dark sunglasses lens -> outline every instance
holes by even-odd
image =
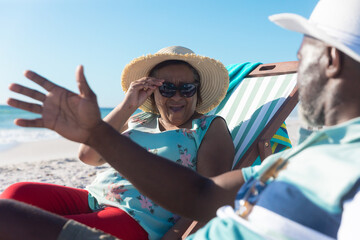
[[[177,89],[175,85],[170,83],[164,82],[163,85],[160,86],[159,89],[160,94],[164,97],[170,98],[171,97],[175,95]]]
[[[182,85],[180,91],[181,95],[187,98],[191,97],[196,93],[197,89],[196,85],[194,84],[189,83],[187,84]]]

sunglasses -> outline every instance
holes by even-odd
[[[177,87],[172,83],[168,82],[164,82],[159,88],[159,90],[160,94],[164,97],[169,98],[173,97],[176,93],[177,90],[179,90],[181,96],[187,98],[189,98],[193,96],[197,91],[197,85],[198,87],[199,83],[185,83]]]

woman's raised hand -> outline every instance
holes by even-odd
[[[92,130],[102,122],[101,117],[95,93],[90,88],[85,78],[82,65],[76,69],[76,79],[80,94],[76,94],[51,82],[32,71],[25,71],[24,76],[44,88],[47,92],[47,94],[16,84],[11,84],[9,88],[12,91],[29,97],[42,103],[42,104],[31,103],[10,98],[7,102],[10,106],[31,112],[41,114],[41,118],[35,119],[16,119],[14,124],[24,127],[36,127],[52,129],[64,137],[77,142],[86,143],[90,136]]]
[[[135,109],[136,109],[141,106],[150,95],[160,86],[161,86],[164,81],[165,80],[155,78],[153,77],[143,77],[131,83],[124,100],[128,105]]]

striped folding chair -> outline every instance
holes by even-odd
[[[298,93],[296,83],[298,61],[269,64],[261,64],[244,77],[244,64],[236,64],[227,67],[230,78],[230,85],[227,95],[217,108],[207,114],[216,114],[221,116],[226,120],[235,146],[235,156],[233,164],[233,169],[245,167],[254,164],[259,164],[268,156],[274,153],[291,147],[291,143],[289,139],[284,121],[295,107],[298,102]],[[194,232],[203,225],[196,222],[197,221],[183,220],[178,223],[164,235],[163,239],[185,239],[189,234]]]
[[[227,67],[230,78],[230,89],[225,98],[218,107],[207,114],[216,114],[222,116],[227,122],[235,147],[235,155],[233,168],[245,167],[253,164],[257,164],[271,154],[291,147],[291,143],[288,136],[284,122],[286,118],[291,112],[298,102],[297,97],[296,76],[297,62],[285,62],[281,63],[269,64],[260,65],[245,77],[239,80],[239,76],[244,68],[242,64],[236,64]],[[235,84],[231,83],[235,80]]]

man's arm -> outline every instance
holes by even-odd
[[[9,90],[25,95],[41,102],[43,104],[35,104],[12,99],[7,100],[9,105],[42,115],[41,118],[32,120],[26,119],[18,119],[14,122],[21,127],[39,127],[52,129],[64,137],[70,140],[86,144],[95,149],[103,158],[126,178],[143,194],[149,197],[164,208],[183,216],[205,222],[214,216],[218,207],[233,203],[237,191],[243,182],[241,171],[235,171],[223,174],[212,179],[208,179],[185,167],[150,153],[121,134],[101,119],[95,95],[87,84],[82,67],[77,69],[77,78],[80,94],[73,93],[49,81],[33,72],[26,72],[25,76],[48,91],[47,95],[20,85],[11,85]]]
[[[163,207],[173,212],[183,216],[201,221],[207,221],[214,217],[217,209],[224,205],[232,205],[238,190],[243,182],[241,170],[232,171],[218,176],[211,179],[203,177],[192,170],[170,161],[166,159],[150,153],[116,131],[104,121],[93,130],[88,142],[86,144],[95,149],[106,159],[108,163],[127,179],[143,194],[147,196]]]

